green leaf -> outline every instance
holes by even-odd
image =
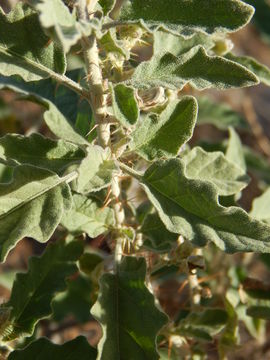
[[[61,179],[55,174],[47,170],[26,165],[15,167],[12,181],[0,184],[0,260],[3,261],[10,250],[15,246],[17,242],[27,236],[35,239],[40,242],[45,242],[49,240],[57,226],[60,222],[64,212],[70,209],[71,205],[71,196],[69,186],[65,183],[70,179],[70,174]]]
[[[117,39],[116,30],[114,29],[109,29],[98,41],[100,46],[102,50],[106,52],[107,55],[111,53],[112,54],[116,57],[119,57],[119,60],[129,59],[129,52],[124,48],[123,43],[119,40]]]
[[[5,89],[5,87],[17,92],[27,95],[37,95],[52,102],[71,123],[75,123],[76,120],[82,109],[88,114],[88,119],[91,118],[91,109],[87,100],[83,99],[74,91],[58,83],[54,80],[50,78],[38,81],[39,82],[26,82],[18,76],[6,77],[1,75],[0,80],[0,87]],[[85,76],[83,69],[78,69],[67,72],[68,77],[75,82],[80,83]]]
[[[36,81],[50,76],[54,72],[64,74],[66,68],[65,57],[60,47],[56,44],[52,42],[50,44],[50,39],[45,35],[39,23],[38,14],[25,4],[18,2],[15,8],[6,16],[0,8],[0,31],[1,35],[0,46],[0,73],[8,76],[15,75],[19,75],[26,81]]]
[[[40,105],[44,106],[47,111],[43,114],[44,119],[47,125],[54,134],[60,138],[81,145],[89,145],[88,141],[86,140],[76,132],[72,126],[54,104],[51,100],[44,96],[42,91],[39,86],[33,86],[33,84],[27,84],[28,86],[14,78],[2,77],[0,80],[0,89],[9,89],[22,94],[21,99],[32,101]],[[45,83],[50,86],[48,88],[48,93],[50,93],[52,86],[52,84]],[[40,91],[42,95],[40,97]]]
[[[145,359],[158,360],[159,357],[156,351],[156,346],[155,341],[157,333],[166,322],[167,317],[155,307],[153,295],[148,290],[145,285],[146,266],[144,258],[125,257],[120,264],[116,275],[108,274],[103,275],[100,282],[101,289],[97,302],[92,309],[92,313],[95,317],[102,325],[103,335],[98,347],[99,351],[98,359],[105,360],[116,360],[132,356],[133,360],[140,360]]]
[[[270,307],[268,306],[254,306],[256,305],[248,307],[246,312],[248,316],[250,316],[256,318],[267,320],[269,321],[270,319]]]
[[[169,52],[175,56],[179,56],[190,50],[194,47],[198,45],[202,45],[207,51],[215,45],[215,44],[212,38],[202,33],[195,34],[191,37],[187,38],[180,35],[176,35],[160,29],[160,30],[154,32],[154,42],[153,51],[154,55],[164,55]]]
[[[248,69],[258,77],[260,81],[266,85],[270,86],[270,70],[267,66],[260,63],[251,57],[243,56],[236,56],[231,53],[230,53],[226,55],[226,58],[233,61],[238,63],[244,66]]]
[[[260,196],[254,199],[252,204],[252,208],[250,212],[250,216],[254,217],[254,218],[265,222],[270,224],[270,188],[266,188],[268,189]]]
[[[241,141],[238,135],[235,130],[231,127],[229,129],[229,135],[230,135],[225,155],[227,159],[233,163],[234,163],[245,172],[246,172],[246,165],[244,153]]]
[[[34,133],[29,136],[25,136],[14,134],[10,134],[6,135],[0,139],[0,158],[8,164],[10,165],[19,164],[29,164],[35,166],[44,168],[55,172],[61,174],[65,168],[72,164],[75,164],[84,158],[85,154],[79,147],[63,140],[53,140]]]
[[[155,114],[150,114],[142,119],[141,123],[132,134],[132,141],[131,148],[145,158],[149,160],[166,156],[172,157],[177,155],[182,145],[186,143],[192,136],[196,121],[197,115],[197,103],[195,98],[187,96],[179,100],[175,100],[171,101],[164,111],[159,116]]]
[[[211,341],[213,336],[219,333],[225,326],[227,322],[228,318],[227,312],[222,309],[213,309],[209,308],[199,312],[198,313],[194,312],[188,315],[185,319],[181,321],[177,329],[179,334],[188,337],[196,338],[202,340]]]
[[[173,246],[177,243],[178,235],[167,230],[165,226],[156,213],[147,215],[144,221],[142,226],[141,231],[145,236],[146,238],[143,243],[143,247],[151,251],[162,253],[166,253],[170,251]]]
[[[108,15],[109,13],[113,8],[115,4],[115,0],[99,0],[99,3],[102,8],[103,12],[104,15]]]
[[[65,279],[77,271],[77,267],[75,263],[83,252],[83,242],[75,241],[65,244],[65,241],[59,241],[48,246],[41,257],[33,257],[29,260],[29,264],[27,273],[21,273],[17,274],[12,290],[10,300],[5,305],[12,308],[9,320],[11,324],[7,335],[4,340],[9,341],[23,335],[32,335],[35,325],[39,320],[49,316],[52,311],[50,303],[56,294],[66,289],[66,284]]]
[[[67,284],[67,290],[63,293],[58,294],[54,299],[52,303],[53,315],[53,319],[58,322],[65,320],[71,316],[81,323],[87,322],[91,319],[90,310],[92,303],[91,294],[93,291],[93,287],[90,279],[84,276],[80,275],[73,279],[68,279]]]
[[[114,114],[117,120],[124,126],[129,127],[130,125],[134,125],[137,121],[139,117],[139,109],[137,101],[135,95],[135,91],[134,89],[123,84],[118,84],[112,88],[112,105]]]
[[[140,19],[151,31],[163,25],[168,29],[176,33],[180,32],[186,35],[189,35],[197,31],[208,33],[221,32],[232,32],[237,30],[249,22],[254,12],[254,9],[241,1],[237,0],[203,0],[167,0],[165,3],[158,0],[148,0],[146,4],[144,0],[125,0],[124,5],[122,6],[119,20],[125,22],[138,22]]]
[[[75,45],[83,36],[87,36],[91,35],[93,24],[95,29],[98,29],[98,20],[96,19],[92,20],[88,23],[84,23],[77,21],[75,15],[71,14],[67,6],[60,0],[30,0],[29,2],[35,9],[39,14],[39,19],[42,27],[48,31],[52,36],[55,40],[59,42],[63,48],[64,52],[67,53],[73,45]]]
[[[94,238],[108,231],[110,227],[114,226],[115,222],[113,210],[108,207],[103,208],[99,206],[95,201],[82,195],[78,194],[73,194],[73,206],[71,210],[63,216],[61,223],[70,233],[76,234],[87,233],[90,237]]]
[[[29,359],[47,360],[48,358],[51,360],[67,359],[70,360],[96,360],[96,350],[90,346],[86,338],[82,336],[80,336],[75,339],[65,343],[62,345],[56,345],[51,342],[46,338],[42,338],[37,340],[33,342],[23,350],[15,350],[9,355],[8,360],[24,360]]]
[[[231,126],[243,129],[247,129],[248,127],[247,123],[243,117],[238,113],[230,108],[227,104],[214,101],[208,97],[205,96],[197,98],[198,104],[199,109],[198,114],[197,124],[199,125],[207,123],[215,125],[218,129],[225,130],[230,126]]]
[[[227,196],[232,195],[237,193],[247,186],[249,179],[249,177],[245,175],[245,171],[226,158],[222,152],[207,152],[199,147],[195,147],[195,148],[183,156],[182,160],[185,165],[185,174],[187,178],[208,181],[215,185],[218,193],[218,195]]]
[[[97,145],[89,145],[87,149],[87,156],[81,163],[77,170],[78,172],[78,176],[76,180],[75,191],[85,194],[96,191],[108,186],[111,182],[113,175],[117,168],[114,162],[111,158],[110,148],[104,149]]]
[[[155,87],[160,86],[175,89],[182,89],[187,83],[196,89],[201,90],[212,88],[224,89],[251,86],[258,84],[258,80],[255,75],[243,66],[219,56],[209,56],[204,48],[200,46],[196,46],[186,53],[178,57],[169,53],[159,56],[153,56],[150,61],[144,62],[137,67],[129,82],[136,87],[140,88]]]
[[[1,163],[0,164],[0,183],[10,182],[9,181],[11,180],[12,176],[13,168],[5,165]]]
[[[190,241],[196,246],[203,246],[209,241],[214,242],[218,247],[227,252],[231,253],[241,251],[270,252],[270,237],[269,235],[270,227],[265,224],[253,219],[243,210],[237,207],[224,207],[219,204],[218,199],[218,187],[208,180],[188,178],[187,174],[185,162],[179,159],[172,159],[165,161],[159,161],[153,164],[146,172],[142,179],[142,184],[148,197],[156,208],[161,219],[169,231],[180,234]]]

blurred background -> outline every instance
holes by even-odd
[[[241,138],[248,170],[251,180],[249,186],[244,190],[239,202],[245,210],[250,211],[253,199],[259,195],[270,186],[270,87],[260,85],[255,87],[242,90],[195,92],[200,99],[199,119],[191,145],[199,145],[210,151],[218,149],[223,151],[227,144],[229,126],[233,126]],[[52,319],[43,320],[37,331],[38,335],[44,335],[59,343],[69,340],[81,334],[86,336],[93,345],[97,344],[101,334],[100,328],[90,315],[90,308],[95,300],[98,285],[94,278],[77,277],[68,281],[68,288],[66,292],[59,295],[53,305],[54,314]],[[215,248],[209,247],[204,251],[205,265],[200,271],[200,287],[205,293],[205,300],[217,304],[227,291],[233,289],[237,291],[243,303],[247,302],[243,288],[243,279],[251,278],[270,282],[270,257],[248,254],[225,255]],[[35,131],[52,137],[42,119],[43,109],[35,103],[18,99],[16,94],[8,90],[0,90],[0,136],[10,133],[29,134]],[[247,1],[257,9],[252,23],[232,36],[235,54],[252,56],[270,68],[270,0],[251,0]],[[228,359],[236,360],[247,359],[261,360],[270,359],[270,322],[248,316],[240,306],[237,311],[240,341],[228,353]],[[0,265],[0,303],[4,303],[9,297],[12,282],[16,272],[26,270],[29,256],[42,253],[44,246],[30,239],[26,238],[11,252],[5,264]],[[165,275],[157,280],[153,277],[153,286],[162,306],[173,320],[181,317],[181,313],[184,309],[188,293],[183,279],[176,270],[175,275],[168,280]],[[219,359],[216,338],[211,342],[203,344],[208,359]],[[89,246],[98,248],[105,253],[110,251],[103,239],[87,239]],[[5,12],[9,11],[17,0],[0,0],[0,4]],[[190,347],[198,346],[195,339],[182,344],[182,351],[189,351]],[[0,180],[6,176],[4,167],[0,164]],[[163,359],[169,359],[173,354],[169,355]],[[57,231],[54,237],[58,236]]]

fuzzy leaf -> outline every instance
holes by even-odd
[[[57,41],[59,41],[64,50],[66,54],[74,44],[75,45],[83,36],[87,36],[91,35],[93,25],[95,29],[98,29],[98,23],[97,19],[91,20],[88,24],[76,21],[76,17],[72,14],[70,12],[67,6],[60,0],[29,0],[30,5],[32,5],[39,14],[39,19],[42,27],[52,34],[53,38]]]
[[[123,126],[130,127],[128,126],[133,125],[137,122],[139,115],[139,109],[137,101],[135,95],[135,91],[134,89],[123,84],[118,84],[112,88],[112,105],[115,117]]]
[[[52,102],[71,123],[75,123],[76,120],[81,109],[85,109],[88,114],[88,119],[91,118],[91,109],[87,100],[80,98],[80,96],[72,90],[65,86],[61,85],[51,78],[38,81],[39,82],[26,82],[18,76],[6,77],[1,75],[0,80],[0,88],[8,88],[16,92],[26,95],[36,95],[42,98],[44,98]],[[67,72],[68,77],[75,82],[80,83],[85,74],[82,69],[78,69]]]
[[[182,160],[185,165],[185,175],[190,179],[194,179],[206,181],[209,181],[215,185],[219,195],[226,196],[235,194],[239,192],[248,185],[249,177],[245,175],[245,171],[226,158],[222,152],[206,152],[199,147],[196,147],[184,156]]]
[[[10,300],[5,305],[12,308],[9,320],[11,322],[11,326],[4,341],[9,341],[23,335],[32,335],[35,325],[39,320],[49,316],[52,311],[50,304],[56,293],[66,290],[66,286],[65,279],[77,271],[77,267],[75,263],[83,252],[83,243],[78,241],[71,242],[66,244],[64,241],[59,241],[48,246],[41,257],[32,257],[29,261],[28,273],[21,273],[17,274],[12,290]]]
[[[107,207],[105,208],[100,207],[95,201],[82,195],[78,194],[73,194],[73,206],[70,212],[66,213],[63,218],[61,224],[67,228],[69,232],[76,234],[87,233],[90,237],[94,238],[106,232],[110,227],[114,226],[115,221],[114,218],[114,214],[112,209]]]
[[[51,100],[51,94],[52,84],[47,83],[48,87],[48,92],[50,96],[47,97],[40,88],[39,85],[27,84],[26,85],[18,80],[12,78],[4,77],[0,79],[0,89],[9,89],[19,93],[23,94],[21,99],[32,101],[40,105],[44,106],[46,110],[43,116],[45,121],[47,125],[54,134],[60,138],[72,142],[76,144],[85,145],[90,144],[85,139],[76,132],[72,126],[54,104]]]
[[[225,310],[221,309],[213,309],[209,308],[204,310],[197,313],[194,312],[188,315],[185,319],[181,321],[177,329],[180,335],[193,338],[197,338],[201,340],[212,341],[212,337],[221,331],[225,326],[228,320],[228,316]]]
[[[235,130],[231,127],[229,129],[229,135],[230,135],[226,151],[226,155],[225,155],[228,160],[234,163],[245,172],[246,172],[246,166],[244,153],[241,141],[238,135]]]
[[[47,170],[26,165],[15,167],[12,181],[8,183],[4,183],[0,184],[0,260],[3,261],[10,250],[15,246],[18,241],[27,236],[35,239],[40,242],[45,242],[49,240],[60,221],[65,210],[69,210],[71,206],[71,196],[69,187],[65,182],[69,179],[69,175],[61,179],[55,174]]]
[[[141,232],[146,236],[146,240],[144,240],[143,247],[152,251],[160,253],[166,253],[170,251],[172,247],[177,241],[178,235],[174,233],[168,231],[165,226],[156,213],[152,214],[148,214],[142,225]]]
[[[109,29],[99,40],[99,44],[102,50],[106,52],[106,54],[110,54],[111,53],[115,55],[113,56],[117,56],[123,59],[123,58],[128,59],[129,55],[128,51],[124,49],[123,45],[119,39],[118,41],[116,34],[116,30],[114,29]]]
[[[176,56],[179,56],[190,50],[197,45],[201,45],[207,50],[214,46],[215,44],[212,38],[202,33],[198,33],[189,38],[184,38],[186,37],[180,35],[176,35],[160,29],[160,30],[154,32],[154,45],[153,50],[154,54],[159,56],[164,55],[168,52]]]
[[[262,195],[254,199],[252,204],[252,208],[250,212],[250,216],[254,217],[254,218],[265,222],[270,224],[270,188],[268,188]]]
[[[196,89],[201,90],[212,88],[226,89],[231,88],[244,87],[254,85],[258,83],[257,77],[251,72],[243,66],[219,56],[209,56],[204,48],[200,46],[196,46],[186,53],[178,57],[169,53],[159,56],[154,56],[150,61],[144,62],[137,67],[129,82],[136,87],[140,88],[161,86],[173,89],[182,89],[188,83]]]
[[[218,128],[225,130],[230,126],[246,129],[248,128],[247,122],[245,120],[240,114],[233,110],[226,104],[219,102],[213,100],[208,97],[203,96],[198,98],[198,105],[199,107],[197,125],[208,123],[214,125]]]
[[[78,176],[76,180],[75,191],[85,194],[89,193],[93,191],[97,191],[103,188],[108,186],[111,182],[113,174],[116,169],[115,163],[111,158],[110,149],[104,149],[97,145],[89,145],[87,149],[87,156],[81,163],[77,170],[78,172]]]
[[[270,86],[270,70],[267,66],[260,63],[251,57],[241,56],[236,56],[231,53],[230,53],[226,55],[226,58],[233,61],[238,63],[244,66],[252,72],[258,77],[260,81],[266,85]]]
[[[62,50],[45,35],[39,23],[38,14],[25,4],[19,2],[13,10],[7,16],[0,8],[0,31],[1,35],[0,46],[0,73],[8,76],[15,75],[19,75],[26,81],[34,81],[49,77],[52,72],[63,74],[66,68],[65,58]]]
[[[51,342],[46,338],[41,338],[33,342],[25,348],[21,350],[15,350],[9,355],[8,360],[22,360],[29,359],[47,360],[48,358],[51,360],[67,359],[70,360],[96,360],[96,350],[90,346],[86,338],[82,336],[80,336],[72,340],[61,345],[57,345]]]
[[[70,165],[78,162],[84,158],[85,154],[79,147],[63,140],[54,140],[46,138],[39,134],[35,133],[29,136],[30,137],[14,134],[10,134],[6,135],[0,139],[0,159],[4,160],[8,164],[12,165],[17,164],[29,164],[35,166],[44,168],[55,172],[59,174],[63,173],[63,170]]]
[[[140,19],[149,29],[153,30],[160,26],[164,26],[168,29],[174,32],[180,32],[186,35],[189,35],[197,31],[209,33],[220,32],[232,32],[242,27],[249,22],[254,12],[252,7],[238,0],[169,0],[162,2],[158,0],[147,0],[147,3],[143,0],[125,0],[124,4],[121,9],[120,17],[120,21],[129,22],[138,22]]]
[[[128,353],[134,360],[140,360],[144,359],[159,360],[156,350],[155,340],[157,333],[166,322],[166,316],[155,307],[153,295],[148,290],[145,285],[146,266],[144,258],[125,257],[119,266],[117,275],[111,274],[106,274],[102,276],[100,283],[100,294],[96,303],[92,309],[92,313],[102,326],[103,336],[99,344],[99,354],[97,359],[105,360],[109,359],[112,360],[125,359]]]
[[[155,114],[150,114],[144,118],[143,118],[141,123],[136,129],[133,134],[133,141],[130,147],[145,158],[149,160],[166,156],[172,157],[177,155],[182,145],[186,143],[191,138],[196,121],[197,115],[197,103],[195,98],[187,96],[179,100],[171,101],[164,111],[158,116]]]
[[[269,235],[270,227],[263,223],[253,219],[242,209],[237,207],[224,207],[219,204],[218,199],[218,189],[213,183],[207,180],[188,178],[185,162],[179,159],[172,159],[165,161],[160,161],[153,164],[146,172],[142,179],[143,186],[150,200],[156,208],[161,219],[169,231],[183,235],[186,239],[191,241],[196,246],[204,246],[209,241],[213,242],[224,251],[231,253],[241,251],[270,252],[270,237]]]

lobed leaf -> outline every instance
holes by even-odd
[[[156,349],[155,341],[157,333],[166,322],[166,316],[155,307],[153,295],[148,290],[145,285],[146,264],[144,258],[125,257],[119,266],[117,274],[106,274],[102,276],[100,283],[100,293],[97,301],[92,309],[92,313],[102,326],[103,336],[98,346],[99,352],[97,359],[108,360],[117,360],[121,358],[125,359],[128,353],[135,360],[149,359],[154,360],[159,359]]]
[[[85,155],[82,149],[71,143],[61,140],[53,140],[49,138],[46,138],[39,134],[35,133],[29,136],[25,136],[14,134],[8,134],[1,138],[0,139],[0,158],[6,163],[10,165],[19,164],[27,164],[47,169],[55,172],[61,174],[69,165],[77,163],[83,159]]]
[[[239,192],[248,185],[249,177],[245,175],[245,170],[244,170],[227,159],[222,152],[207,152],[199,147],[195,147],[189,152],[183,156],[182,161],[185,165],[185,175],[190,179],[194,179],[208,181],[215,185],[218,193],[218,195],[225,196],[233,195]]]
[[[30,4],[39,14],[39,19],[42,27],[47,30],[51,34],[54,39],[60,43],[65,53],[67,53],[73,45],[75,45],[82,37],[91,35],[92,29],[98,29],[98,23],[97,19],[91,20],[87,23],[80,22],[76,20],[75,14],[71,14],[67,6],[60,0],[27,0]]]
[[[231,53],[230,53],[226,55],[226,58],[230,60],[238,63],[242,65],[248,69],[256,75],[263,84],[270,86],[270,70],[267,66],[260,63],[251,57],[243,56],[236,56]]]
[[[22,82],[15,78],[1,77],[0,80],[0,89],[9,89],[22,94],[21,99],[32,101],[40,105],[44,106],[46,110],[43,116],[45,121],[47,125],[54,134],[60,138],[81,145],[89,145],[88,141],[78,134],[73,127],[67,120],[63,114],[57,108],[52,101],[54,101],[54,98],[51,93],[54,87],[52,83],[46,81],[45,85],[47,85],[47,92],[44,88],[44,83],[35,85],[33,84],[27,84]],[[73,104],[72,108],[78,105],[78,100],[76,100],[76,105]]]
[[[64,74],[66,67],[65,56],[60,47],[56,44],[50,41],[49,37],[45,35],[39,23],[38,14],[25,4],[18,2],[14,9],[6,16],[0,8],[0,31],[1,35],[0,46],[0,73],[7,76],[15,75],[19,75],[26,81],[35,81],[49,77],[53,71],[59,74]]]
[[[78,176],[74,187],[77,192],[85,194],[89,193],[93,191],[97,191],[103,188],[108,186],[111,182],[114,173],[117,169],[115,164],[111,157],[110,149],[104,149],[97,145],[89,145],[87,149],[87,155],[78,168]]]
[[[246,164],[244,152],[241,141],[237,133],[232,126],[229,129],[229,139],[225,155],[228,160],[234,163],[245,172],[246,172]]]
[[[259,220],[270,224],[270,188],[267,188],[265,192],[260,196],[254,199],[252,204],[252,208],[250,212],[250,216],[254,217],[254,218]]]
[[[148,197],[156,208],[161,219],[169,231],[180,234],[190,241],[196,246],[204,246],[209,241],[214,242],[218,247],[227,252],[232,253],[240,251],[270,252],[269,226],[263,223],[253,219],[242,209],[237,207],[224,207],[219,204],[218,197],[218,190],[215,184],[211,181],[204,179],[194,179],[188,177],[185,162],[179,159],[172,159],[165,161],[160,161],[156,162],[147,170],[142,179],[142,184]]]
[[[170,251],[173,246],[177,243],[178,235],[167,230],[165,226],[158,216],[155,212],[154,214],[148,214],[145,219],[141,227],[141,231],[146,238],[143,243],[143,247],[152,251],[159,253],[166,253]]]
[[[75,339],[67,342],[61,345],[54,344],[46,338],[41,338],[33,342],[25,348],[21,350],[15,350],[9,355],[8,360],[18,360],[33,359],[46,360],[49,358],[52,360],[66,359],[71,360],[96,360],[96,350],[90,346],[86,338],[82,336],[80,336]]]
[[[132,134],[132,140],[131,149],[134,150],[146,159],[151,160],[162,157],[172,157],[177,155],[182,145],[186,143],[192,136],[196,121],[197,115],[197,103],[195,98],[190,96],[186,96],[179,100],[175,100],[171,101],[164,111],[159,116],[153,113],[146,116]]]
[[[257,77],[251,72],[243,66],[219,56],[209,56],[206,51],[202,46],[196,46],[186,53],[178,57],[169,53],[159,56],[153,56],[150,61],[144,62],[137,67],[129,82],[134,86],[140,88],[144,88],[161,86],[173,89],[182,89],[187,83],[196,89],[201,90],[212,88],[224,89],[256,85],[258,81]]]
[[[113,210],[107,207],[105,208],[100,207],[97,202],[91,199],[79,194],[73,194],[73,206],[70,212],[66,213],[63,217],[61,222],[64,227],[70,232],[74,234],[78,234],[85,233],[90,237],[94,238],[108,231],[110,227],[114,226],[115,222]]]
[[[177,35],[161,29],[155,31],[153,35],[154,39],[153,48],[153,54],[159,56],[167,54],[165,53],[170,53],[177,57],[187,52],[196,46],[201,45],[207,50],[211,49],[215,44],[212,38],[202,33],[197,33],[192,36],[188,38],[184,37],[185,36]]]
[[[3,340],[10,341],[22,335],[32,335],[35,326],[38,321],[50,315],[52,311],[50,304],[53,298],[57,293],[66,290],[66,284],[65,279],[77,271],[77,267],[75,263],[83,252],[83,243],[78,241],[66,243],[62,240],[48,246],[41,257],[33,257],[29,260],[29,264],[27,273],[18,273],[13,285],[10,299],[5,305],[12,308],[9,319],[11,324],[8,330],[8,334]]]
[[[232,32],[237,30],[247,24],[250,20],[254,12],[252,7],[239,0],[169,0],[161,2],[158,0],[149,0],[146,2],[143,0],[125,0],[120,13],[119,20],[125,22],[137,22],[141,20],[149,30],[153,30],[162,26],[173,32],[188,35],[198,31],[207,33],[224,32]]]
[[[135,124],[139,117],[139,107],[136,98],[134,89],[123,84],[118,84],[112,88],[112,104],[114,115],[116,118],[123,126],[128,127]]]
[[[64,212],[70,209],[71,205],[71,196],[69,187],[65,182],[69,180],[70,175],[60,178],[55,174],[47,170],[28,165],[16,166],[13,173],[13,178],[10,182],[0,184],[0,260],[4,261],[8,253],[16,244],[19,241],[25,237],[31,237],[40,242],[45,242],[49,240],[56,228],[60,222]]]
[[[180,335],[187,337],[196,338],[200,340],[207,341],[212,341],[213,339],[212,337],[220,332],[225,326],[228,320],[228,316],[226,311],[222,309],[215,309],[209,308],[197,313],[194,312],[189,314],[185,319],[181,321],[177,329]]]

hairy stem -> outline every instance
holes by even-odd
[[[96,37],[93,33],[89,38],[83,38],[81,42],[84,55],[87,72],[87,78],[90,94],[91,105],[97,126],[98,138],[99,145],[103,147],[103,148],[110,147],[110,125],[106,120],[106,107],[107,99],[106,90],[103,81],[101,68],[100,67],[98,50]],[[112,181],[112,195],[114,198],[114,206],[113,204],[117,227],[120,230],[124,221],[125,215],[120,200],[119,202],[121,190],[120,190],[118,175],[115,175]],[[85,21],[89,20],[89,14],[93,12],[96,4],[98,0],[90,0],[88,3],[88,7],[86,0],[78,0],[78,13],[80,18]],[[116,241],[115,254],[115,260],[116,266],[120,262],[122,254],[122,239],[121,234],[119,234]]]
[[[81,44],[83,51],[87,73],[87,81],[89,88],[91,105],[94,117],[97,125],[98,139],[100,145],[105,148],[109,145],[110,141],[110,125],[105,121],[106,115],[106,96],[103,81],[102,74],[99,62],[99,57],[97,43],[95,34],[92,34],[89,38],[85,37],[81,40]],[[89,20],[89,13],[92,12],[97,1],[93,0],[91,1],[88,7],[87,6],[86,0],[78,0],[78,13],[80,18],[85,21]]]

